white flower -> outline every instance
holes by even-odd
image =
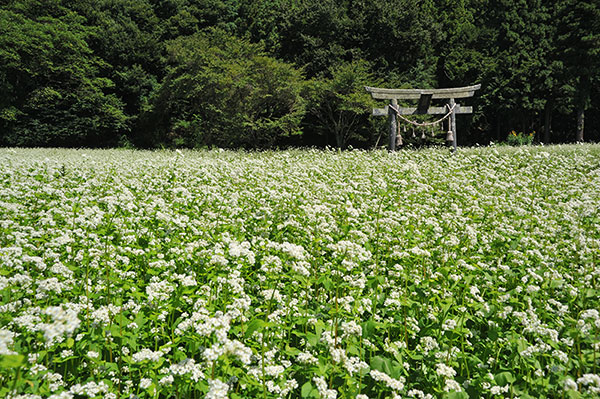
[[[42,323],[37,326],[39,330],[43,331],[47,346],[50,347],[56,342],[62,342],[65,336],[71,336],[81,323],[78,317],[78,311],[73,309],[66,309],[60,306],[48,307],[42,313],[49,316],[53,319],[51,323]]]
[[[353,335],[357,336],[361,336],[362,334],[362,327],[354,321],[349,321],[351,322],[343,322],[341,326],[342,329],[344,333],[343,336],[346,337]]]
[[[163,386],[172,384],[174,380],[174,377],[171,375],[169,375],[164,377],[159,380],[159,384]]]
[[[436,364],[436,372],[439,376],[443,376],[452,378],[452,377],[456,376],[456,371],[451,367],[441,363]]]
[[[174,291],[174,287],[166,281],[155,281],[150,283],[146,288],[146,293],[150,302],[159,302],[157,303],[168,301],[172,292]]]
[[[446,320],[445,320],[442,326],[442,330],[447,331],[453,330],[456,328],[457,324],[458,323],[454,320],[452,319],[448,319]]]
[[[102,393],[106,394],[109,388],[107,384],[103,381],[98,383],[91,381],[83,385],[77,384],[72,386],[69,392],[75,395],[85,395],[91,398],[95,397]]]
[[[209,390],[206,395],[204,399],[226,399],[229,387],[226,383],[223,382],[218,379],[213,380],[209,379],[208,382],[209,386]]]
[[[420,339],[420,345],[423,350],[424,350],[425,354],[427,354],[431,351],[435,349],[439,348],[439,345],[435,339],[435,338],[427,336],[425,336]]]
[[[405,380],[402,376],[400,379],[395,379],[391,377],[385,373],[377,370],[372,369],[370,372],[370,376],[376,381],[380,381],[383,382],[390,388],[397,391],[401,391],[404,387]]]
[[[73,398],[73,394],[67,391],[63,391],[63,392],[56,394],[51,395],[47,398],[50,399],[71,399]]]
[[[191,379],[195,382],[197,382],[201,379],[204,379],[204,374],[202,370],[202,365],[196,364],[194,359],[189,358],[184,360],[177,364],[171,365],[168,370],[174,375],[185,375],[189,374]]]
[[[577,384],[578,384],[586,388],[585,390],[591,393],[600,394],[600,375],[596,374],[584,374],[583,376],[577,379]]]
[[[318,392],[322,399],[336,399],[337,397],[337,393],[336,391],[332,389],[328,389],[328,385],[323,377],[313,377],[313,381],[317,387]]]
[[[11,355],[18,354],[14,351],[8,348],[13,345],[13,340],[16,334],[8,329],[0,328],[0,355]]]
[[[563,383],[565,392],[566,391],[569,390],[573,390],[577,391],[578,390],[578,386],[577,383],[571,378],[569,377],[565,379]]]
[[[223,354],[230,354],[237,357],[242,363],[246,365],[250,364],[251,360],[252,350],[244,345],[240,341],[234,340],[229,340],[227,339],[223,345]]]
[[[73,351],[69,349],[64,349],[66,350],[62,350],[60,354],[60,357],[65,358],[72,356],[73,356]]]
[[[305,364],[314,365],[318,364],[318,359],[310,353],[308,352],[300,352],[297,356],[298,363],[299,362]]]
[[[142,350],[132,355],[132,361],[135,363],[144,362],[142,361],[148,360],[152,362],[156,362],[163,356],[163,352],[161,351],[153,351],[147,348],[143,348]]]
[[[455,391],[458,392],[462,392],[462,388],[458,382],[452,379],[446,379],[445,382],[444,391],[447,392]]]
[[[499,395],[499,394],[508,392],[510,385],[506,384],[508,385],[503,386],[503,387],[495,385],[496,386],[492,386],[490,391],[492,395]]]
[[[142,378],[140,381],[139,385],[141,389],[146,389],[150,387],[152,383],[152,379],[148,378]]]
[[[287,242],[283,242],[279,247],[280,250],[290,256],[298,260],[304,260],[306,255],[305,256],[305,251],[303,247],[302,246]]]
[[[87,356],[91,358],[96,359],[99,357],[99,353],[95,351],[88,351],[87,354]]]
[[[344,362],[344,366],[350,375],[352,375],[363,370],[367,370],[369,367],[367,363],[361,360],[357,357],[346,357],[345,361]]]

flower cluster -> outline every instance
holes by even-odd
[[[597,398],[600,393],[600,216],[600,146],[465,148],[451,155],[444,149],[393,152],[296,150],[258,153],[219,151],[157,152],[20,149],[0,151],[0,397],[26,399],[133,398],[325,398],[329,399],[406,398],[418,399],[479,397],[491,398],[560,397]]]

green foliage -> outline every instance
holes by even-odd
[[[350,64],[366,64],[371,72],[367,85],[381,84],[386,87],[453,87],[481,83],[482,87],[468,105],[474,105],[475,114],[458,118],[460,145],[504,140],[503,131],[544,131],[543,140],[565,141],[583,137],[583,123],[575,136],[576,116],[586,117],[586,139],[600,139],[598,95],[600,91],[600,4],[595,0],[554,2],[515,0],[374,0],[370,1],[336,0],[8,0],[0,8],[0,89],[4,93],[0,101],[0,145],[63,145],[112,146],[124,141],[146,146],[165,144],[262,147],[281,144],[312,145],[334,144],[330,137],[341,137],[324,114],[314,94],[332,91],[331,72]],[[216,96],[204,103],[202,113],[188,111],[197,105],[181,80],[178,94],[171,98],[164,90],[176,80],[173,52],[180,42],[190,42],[214,29],[224,33],[212,36],[208,46],[201,39],[194,56],[200,64],[214,56],[216,49],[231,49],[230,40],[251,44],[255,54],[244,61],[228,55],[219,61],[224,76],[248,71],[248,83],[285,65],[302,72],[309,82],[291,71],[283,105],[274,111],[278,116],[259,115],[261,93],[272,88],[256,89],[244,117],[222,109],[229,100]],[[342,141],[367,147],[373,145],[384,119],[369,121],[360,116],[357,129]],[[303,114],[301,101],[289,108],[290,94],[305,83],[316,88],[305,90],[313,111]],[[246,138],[231,141],[231,133],[216,134],[224,125],[240,126]],[[216,72],[211,75],[226,86],[216,91],[243,92],[242,82],[228,83]],[[252,75],[252,61],[263,71]],[[285,85],[286,72],[275,85]],[[285,113],[296,115],[285,121],[280,117]],[[270,57],[271,62],[258,62],[258,57]],[[340,98],[331,97],[335,109]],[[297,119],[301,119],[302,135],[298,130]],[[267,95],[266,103],[278,100]],[[179,100],[189,96],[188,105]],[[200,87],[190,81],[189,88]]]
[[[165,129],[164,143],[168,145],[262,148],[281,144],[283,139],[300,133],[299,127],[304,111],[304,102],[300,95],[303,83],[301,72],[292,66],[265,54],[260,46],[236,38],[220,30],[210,31],[173,41],[169,46],[170,68],[165,80],[156,97],[152,118],[156,118]]]
[[[513,130],[508,135],[506,140],[507,144],[517,146],[528,145],[532,144],[535,137],[535,131],[528,134],[521,132],[517,132]]]
[[[287,0],[279,5],[282,12],[281,21],[278,28],[279,43],[277,55],[304,68],[309,77],[321,75],[332,67],[352,58],[353,46],[346,44],[352,31],[352,22],[347,13],[347,8],[343,2],[332,0],[310,1],[299,1]]]
[[[395,1],[378,0],[370,2],[361,2],[349,5],[349,10],[353,16],[353,20],[360,21],[358,29],[360,36],[355,39],[364,50],[365,58],[373,64],[375,69],[385,81],[397,81],[417,87],[428,87],[437,86],[436,66],[438,62],[438,56],[435,52],[438,43],[441,39],[441,24],[435,17],[439,17],[439,9],[435,1],[405,0]]]
[[[90,36],[88,42],[91,49],[103,62],[102,73],[115,84],[110,91],[124,103],[124,111],[128,118],[128,129],[135,129],[138,115],[147,109],[149,96],[157,85],[157,80],[161,78],[164,69],[161,55],[164,44],[160,42],[161,21],[157,17],[151,4],[145,0],[100,0],[102,1],[76,2],[77,11],[87,19],[87,24],[90,28]]]
[[[502,120],[502,130],[530,130],[540,123],[536,116],[543,111],[547,98],[544,91],[550,91],[552,82],[548,80],[551,66],[548,62],[551,54],[549,42],[552,38],[551,9],[540,1],[531,2],[517,1],[518,7],[512,2],[497,2],[481,10],[483,14],[479,16],[487,27],[487,34],[480,39],[493,44],[483,51],[484,55],[485,68],[479,70],[480,78],[485,87],[481,95],[481,102],[484,112],[495,115]]]
[[[255,0],[243,5],[239,13],[246,22],[247,32],[253,40],[265,42],[270,50],[279,57],[303,67],[309,77],[324,77],[331,69],[343,64],[361,59],[373,65],[375,71],[383,77],[402,76],[405,81],[411,81],[418,85],[424,82],[431,86],[435,81],[435,60],[434,47],[440,37],[440,25],[434,19],[436,9],[431,1],[402,0],[393,2],[378,0],[368,2],[324,0],[319,1],[267,0]]]
[[[369,94],[365,91],[365,86],[372,84],[376,81],[369,70],[368,64],[364,62],[353,62],[334,67],[330,72],[330,77],[322,79],[313,79],[305,94],[309,100],[309,113],[315,117],[317,122],[316,128],[324,135],[332,135],[338,148],[345,148],[351,140],[368,141],[373,130],[371,125],[369,116],[372,108],[376,105]]]
[[[238,18],[239,0],[150,0],[155,11],[156,16],[160,19],[161,23],[158,29],[161,35],[162,40],[171,40],[181,36],[189,36],[197,33],[207,28],[214,27],[233,33],[236,29]]]
[[[99,71],[104,65],[92,52],[87,43],[89,33],[80,16],[71,12],[60,18],[42,16],[34,20],[13,11],[0,10],[0,24],[3,28],[0,37],[0,89],[3,94],[0,104],[0,127],[3,133],[2,142],[9,145],[57,145],[70,146],[93,145],[110,145],[118,134],[126,129],[126,118],[123,113],[121,100],[117,96],[107,93],[114,83],[100,76]]]
[[[565,70],[563,77],[565,89],[569,91],[571,102],[578,113],[583,115],[592,103],[592,93],[600,87],[600,81],[597,76],[600,65],[600,3],[594,0],[590,1],[576,1],[568,0],[557,4],[558,35],[557,42],[560,49]],[[583,126],[578,126],[578,131],[576,135],[576,141],[584,140]]]

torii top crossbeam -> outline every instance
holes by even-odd
[[[396,115],[409,122],[415,124],[401,115],[420,114],[428,114],[432,115],[441,114],[447,114],[442,120],[450,116],[450,123],[447,139],[456,151],[457,144],[456,137],[456,114],[463,114],[472,113],[472,107],[462,107],[454,102],[456,98],[466,98],[474,96],[476,90],[481,89],[481,84],[455,88],[429,89],[394,89],[378,88],[365,86],[366,91],[368,91],[374,99],[383,100],[391,100],[389,106],[382,109],[373,109],[373,115],[388,115],[390,122],[390,140],[389,144],[390,150],[395,150],[397,139],[397,126]],[[398,100],[418,100],[418,107],[398,107]],[[431,100],[444,99],[448,101],[446,107],[430,107]]]
[[[462,98],[472,97],[476,90],[480,89],[481,85],[477,83],[477,85],[455,88],[429,89],[390,89],[370,87],[366,86],[365,88],[371,95],[375,99],[418,99],[423,95],[432,95],[432,99],[439,99]]]

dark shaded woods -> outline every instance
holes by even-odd
[[[490,0],[125,0],[22,0],[2,2],[0,21],[0,145],[31,146],[107,147],[122,146],[147,148],[174,147],[271,148],[293,146],[373,147],[385,130],[385,119],[369,116],[375,104],[362,87],[416,88],[453,87],[482,83],[482,88],[466,105],[474,105],[475,114],[459,117],[459,146],[504,141],[513,132],[544,143],[600,140],[600,2],[593,0],[540,1]],[[418,146],[443,142],[443,129],[413,132],[408,127],[404,142]]]

